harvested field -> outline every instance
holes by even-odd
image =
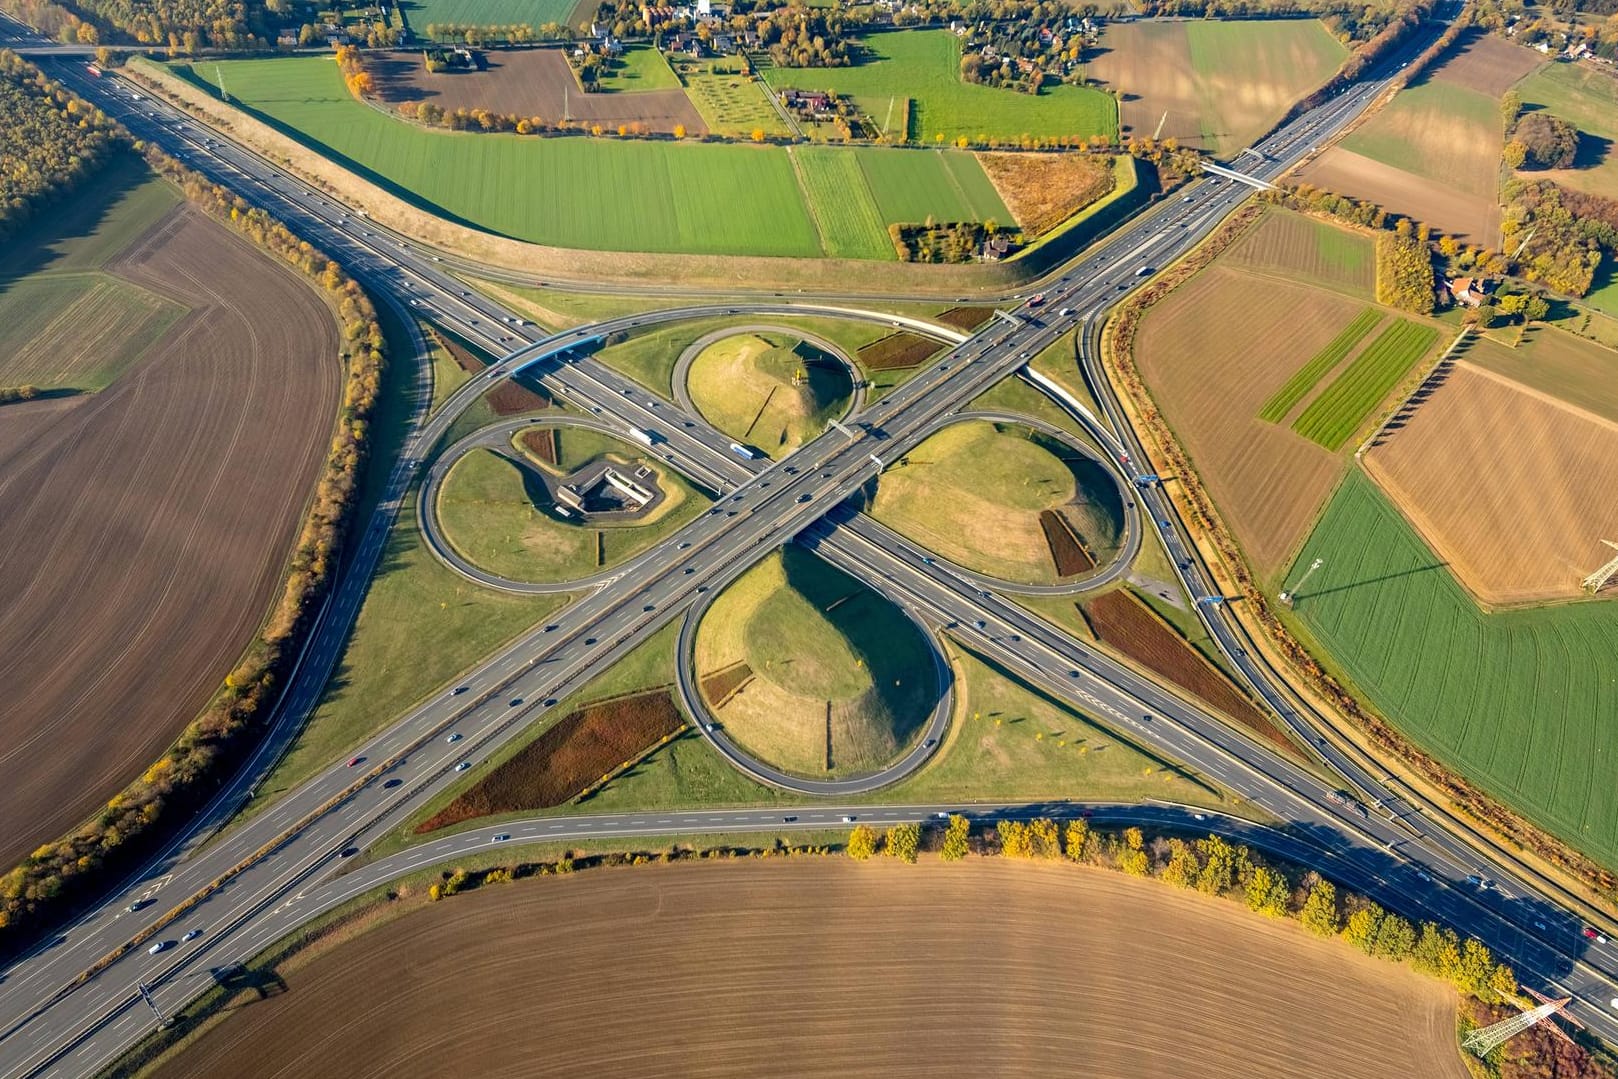
[[[1081,609],[1094,634],[1105,644],[1152,671],[1233,720],[1259,738],[1289,753],[1296,750],[1288,736],[1181,636],[1127,590],[1118,589],[1081,604]]]
[[[1029,239],[1041,235],[1081,209],[1108,194],[1116,186],[1116,176],[1109,159],[1077,154],[1040,154],[978,153],[978,160],[1003,201]]]
[[[1103,34],[1101,54],[1087,64],[1087,74],[1120,94],[1120,130],[1125,136],[1148,137],[1161,128],[1161,135],[1215,153],[1230,153],[1249,144],[1284,113],[1291,104],[1327,81],[1346,53],[1317,20],[1282,20],[1109,22]]]
[[[1498,244],[1500,211],[1493,196],[1472,195],[1446,186],[1440,181],[1421,177],[1355,152],[1338,143],[1305,166],[1297,175],[1299,180],[1336,193],[1366,200],[1423,222],[1440,231],[1487,247]]]
[[[1441,66],[1429,72],[1429,77],[1498,98],[1519,81],[1537,69],[1546,59],[1533,49],[1510,42],[1500,36],[1473,29],[1464,32]]]
[[[1408,173],[1441,183],[1447,190],[1493,200],[1497,194],[1500,171],[1500,154],[1504,141],[1497,99],[1435,77],[1402,89],[1393,100],[1343,139],[1343,147]]]
[[[7,704],[0,714],[0,860],[7,864],[78,822],[147,766],[209,699],[251,639],[280,585],[298,521],[327,445],[338,407],[338,333],[323,299],[295,276],[197,212],[182,207],[106,267],[110,273],[191,309],[141,359],[95,396],[7,406],[0,433],[0,630],[0,684],[7,686]]]
[[[634,761],[686,725],[668,690],[658,690],[592,704],[567,715],[414,830],[418,835],[480,817],[554,807],[567,802],[615,770]]]
[[[1581,579],[1611,554],[1599,541],[1618,536],[1618,425],[1462,361],[1398,430],[1390,430],[1365,457],[1366,466],[1460,581],[1483,602],[1497,605],[1576,597]]]
[[[1374,240],[1365,233],[1298,213],[1272,208],[1264,213],[1256,224],[1223,255],[1225,264],[1254,272],[1277,274],[1291,280],[1301,280],[1330,287],[1357,296],[1370,297],[1374,287]]]
[[[860,865],[844,859],[769,859],[625,867],[490,887],[409,913],[283,972],[288,991],[243,1004],[159,1071],[161,1079],[229,1075],[333,1077],[449,1074],[717,1079],[758,1075],[923,1077],[1150,1076],[1154,1079],[1293,1079],[1297,1077],[1467,1079],[1455,1041],[1455,995],[1439,983],[1217,899],[1085,867],[990,859],[908,866],[880,858]],[[993,917],[961,917],[989,906]]]
[[[682,90],[671,88],[584,94],[560,49],[485,50],[486,70],[428,74],[419,52],[398,52],[380,55],[367,54],[366,67],[376,79],[377,97],[391,105],[429,102],[446,110],[478,108],[557,123],[567,116],[580,125],[599,123],[614,131],[619,124],[643,124],[656,132],[671,132],[681,124],[692,137],[707,133],[707,126]]]
[[[1466,348],[1465,357],[1468,362],[1614,422],[1618,422],[1618,381],[1612,377],[1618,366],[1618,352],[1590,340],[1540,324],[1531,329],[1516,348],[1508,348],[1487,339],[1474,339]]]
[[[1056,510],[1046,509],[1039,513],[1039,522],[1051,555],[1056,575],[1060,577],[1071,577],[1095,568],[1096,562],[1078,539],[1065,519]]]
[[[964,306],[947,309],[934,316],[934,321],[967,332],[973,331],[993,317],[994,308],[990,306]]]
[[[917,366],[944,348],[942,343],[906,332],[898,332],[879,339],[861,347],[857,353],[857,359],[862,366],[870,370],[904,369]]]
[[[1148,388],[1194,462],[1216,504],[1261,578],[1279,571],[1304,537],[1321,503],[1327,498],[1343,467],[1342,459],[1290,430],[1258,419],[1265,405],[1312,355],[1319,353],[1364,307],[1357,300],[1275,278],[1246,274],[1216,263],[1155,305],[1142,320],[1135,346],[1135,359]]]

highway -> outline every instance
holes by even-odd
[[[856,440],[831,431],[781,464],[750,467],[728,452],[728,439],[577,351],[577,345],[610,332],[604,324],[542,339],[435,266],[435,256],[388,236],[239,148],[144,98],[113,100],[115,81],[88,79],[59,64],[59,76],[183,160],[245,194],[336,257],[369,288],[508,358],[491,371],[495,380],[531,363],[547,391],[586,410],[656,433],[681,470],[724,499],[681,533],[673,549],[645,562],[642,579],[595,590],[467,675],[466,690],[429,701],[366,744],[354,769],[340,761],[212,845],[198,841],[263,769],[249,770],[190,840],[52,945],[8,969],[0,1013],[0,1075],[74,1074],[126,1046],[142,1024],[134,982],[152,982],[168,1009],[206,984],[213,950],[247,947],[308,916],[302,900],[351,846],[363,846],[454,780],[456,764],[479,762],[541,712],[778,545],[794,537],[900,603],[924,624],[955,633],[987,656],[1244,796],[1288,825],[1276,834],[1332,854],[1347,884],[1366,876],[1402,912],[1443,919],[1488,941],[1540,989],[1556,983],[1579,995],[1583,1019],[1611,1040],[1614,956],[1602,949],[1576,963],[1584,947],[1569,919],[1466,851],[1454,851],[1396,809],[1361,813],[1331,800],[1331,788],[1157,686],[1096,654],[992,591],[980,590],[840,505],[882,467],[876,448],[890,460],[1076,323],[1093,324],[1117,298],[1210,231],[1248,192],[1231,181],[1195,184],[1188,202],[1167,201],[1050,282],[1042,308],[1021,308],[1019,326],[999,319],[854,419],[866,425]],[[1349,121],[1379,87],[1375,82],[1353,88],[1259,145],[1272,159],[1249,167],[1268,176]],[[335,599],[289,697],[276,737],[283,741],[316,697],[354,614]],[[456,398],[417,427],[389,484],[392,507],[459,412]],[[368,525],[338,596],[368,581],[365,556],[387,531],[381,511]],[[721,309],[747,318],[837,308],[837,304],[738,303]],[[206,929],[199,943],[147,956],[147,934],[178,935],[194,925]],[[671,835],[742,823],[680,817],[634,834]],[[627,818],[562,823],[563,835],[614,834],[633,825]],[[166,926],[179,898],[199,895],[225,876],[228,882]],[[139,944],[82,984],[74,984],[105,955],[138,940]],[[150,891],[158,901],[140,912],[122,909]],[[1490,889],[1466,882],[1481,872],[1498,882]],[[488,387],[473,380],[460,407]],[[1171,545],[1187,546],[1172,526],[1163,530]],[[756,817],[756,827],[787,825]]]

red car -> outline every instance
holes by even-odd
[[[1044,303],[1045,297],[1043,293],[1039,293],[1032,296],[1028,302],[1030,306],[1038,306]]]
[[[354,756],[347,762],[347,766],[352,768],[360,764],[365,759],[361,756]]]

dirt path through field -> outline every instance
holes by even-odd
[[[1043,1076],[1268,1079],[1331,1075],[1336,1079],[1466,1079],[1454,1039],[1454,995],[1439,984],[1228,903],[1103,871],[993,859],[905,866],[882,858],[863,865],[836,858],[643,866],[498,886],[421,910],[343,944],[287,976],[287,992],[245,1005],[159,1073],[163,1076],[365,1077],[434,1075],[667,1077],[844,1076],[922,1077]]]
[[[0,427],[0,666],[0,821],[0,861],[8,865],[41,843],[71,828],[148,765],[215,692],[260,623],[282,578],[292,539],[334,422],[338,393],[337,332],[332,314],[312,289],[197,212],[182,207],[108,269],[192,307],[135,369],[95,396],[10,406]]]

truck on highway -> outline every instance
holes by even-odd
[[[630,436],[639,442],[649,447],[655,446],[658,441],[658,436],[651,432],[635,427],[630,427],[629,432]]]
[[[750,447],[737,442],[732,442],[729,446],[730,450],[739,457],[745,460],[755,460],[759,456],[759,452]]]

